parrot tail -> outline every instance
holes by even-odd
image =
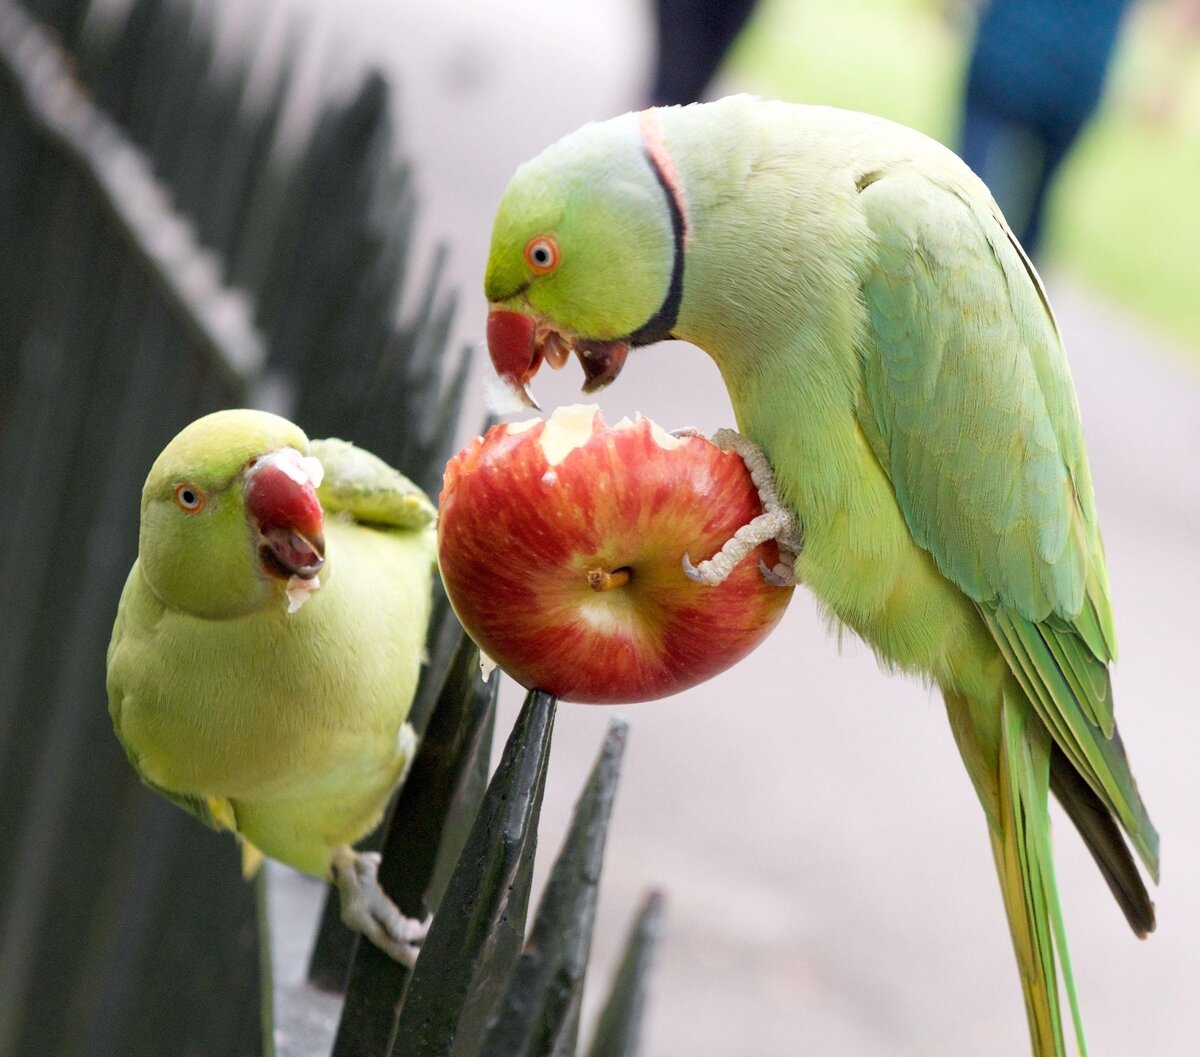
[[[243,879],[247,881],[253,880],[261,867],[265,857],[259,849],[239,834],[238,837],[241,848],[242,866],[241,865]]]
[[[1065,1057],[1058,977],[1060,967],[1070,1005],[1079,1054],[1087,1055],[1054,874],[1049,825],[1048,796],[1051,779],[1052,737],[1023,699],[1006,695],[1002,706],[999,754],[999,829],[991,829],[992,844],[1023,987],[1035,1057]]]
[[[1051,753],[1050,770],[1050,788],[1081,835],[1132,929],[1139,938],[1144,938],[1155,929],[1155,908],[1132,855],[1111,812],[1058,747],[1054,746]]]

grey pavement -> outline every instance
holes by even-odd
[[[760,650],[726,675],[667,701],[630,707],[631,740],[610,839],[586,1017],[590,1017],[642,891],[656,885],[668,895],[668,939],[658,966],[643,1052],[654,1057],[844,1055],[855,1057],[1008,1057],[1029,1052],[1022,1003],[981,812],[956,755],[938,696],[919,684],[882,673],[865,645],[830,632],[809,596],[800,591],[780,628]],[[1057,816],[1059,883],[1093,1057],[1192,1057],[1200,1044],[1200,903],[1199,624],[1193,603],[1200,579],[1200,361],[1166,344],[1062,275],[1050,275],[1050,286],[1075,371],[1101,511],[1122,648],[1114,675],[1118,720],[1163,843],[1164,883],[1158,892],[1159,930],[1146,942],[1134,940],[1070,825]],[[570,128],[636,106],[650,46],[647,12],[634,0],[511,0],[507,3],[360,0],[331,7],[326,0],[292,0],[315,11],[337,41],[339,67],[376,60],[398,75],[405,149],[414,159],[422,207],[421,242],[449,242],[452,280],[461,292],[457,332],[462,341],[480,343],[486,308],[479,288],[493,208],[514,166]],[[732,413],[714,365],[700,352],[677,343],[639,351],[599,403],[610,421],[638,410],[668,427],[732,425]],[[558,719],[541,841],[544,872],[601,737],[609,709],[565,705]],[[579,400],[575,364],[538,382],[544,407]],[[514,715],[522,694],[510,683],[503,692],[504,723]],[[465,422],[483,418],[482,380],[473,391]]]

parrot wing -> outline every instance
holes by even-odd
[[[423,491],[402,474],[374,455],[342,439],[310,440],[309,453],[320,461],[324,469],[324,476],[317,492],[325,512],[341,512],[362,523],[417,531],[432,525],[436,516],[435,508]]]
[[[864,352],[865,406],[859,409],[861,425],[889,477],[912,536],[934,559],[942,573],[974,600],[1027,696],[1063,753],[1121,822],[1152,875],[1158,872],[1157,836],[1140,798],[1114,725],[1107,664],[1116,650],[1103,553],[1077,406],[1060,337],[1039,279],[990,198],[959,176],[899,169],[862,181],[861,207],[877,242],[877,260],[862,287],[871,326]]]
[[[182,809],[213,830],[234,832],[242,851],[242,872],[244,878],[251,879],[260,867],[263,857],[262,853],[239,832],[235,809],[231,801],[225,797],[192,795],[175,792],[156,783],[147,776],[139,763],[138,757],[131,747],[122,740],[122,745],[131,764],[143,784],[149,789]],[[110,712],[117,711],[110,704]]]
[[[138,753],[123,734],[122,712],[127,702],[126,690],[119,675],[119,669],[112,665],[113,654],[118,651],[126,631],[127,607],[132,604],[129,600],[138,573],[136,562],[131,571],[121,597],[107,654],[108,666],[107,688],[109,709],[114,731],[132,767],[145,786],[178,806],[214,830],[236,829],[236,824],[232,822],[233,813],[228,801],[217,798],[178,793],[165,788],[152,780],[145,772]]]
[[[138,768],[131,755],[126,751],[145,786],[189,813],[207,826],[217,831],[230,830],[236,831],[236,823],[232,821],[232,809],[227,800],[216,798],[176,793],[156,784],[145,776]]]

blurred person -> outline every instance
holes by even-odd
[[[967,72],[959,153],[989,187],[1029,256],[1036,256],[1040,249],[1048,191],[1061,165],[1099,103],[1122,21],[1131,0],[991,0],[980,13]]]
[[[647,105],[654,106],[691,103],[700,99],[734,40],[747,21],[755,5],[755,0],[655,0],[656,41],[653,79]]]
[[[1144,122],[1161,131],[1188,133],[1189,114],[1181,112],[1181,101],[1197,98],[1193,87],[1199,68],[1197,46],[1200,41],[1200,0],[1167,0],[1154,6],[1155,30],[1162,43],[1151,76],[1136,85],[1133,102],[1136,115]],[[1195,116],[1190,116],[1190,122],[1196,122]]]

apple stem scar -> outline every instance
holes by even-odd
[[[604,591],[623,586],[632,579],[632,570],[627,567],[620,567],[610,572],[600,568],[595,568],[588,571],[587,576],[588,584],[595,591]]]

